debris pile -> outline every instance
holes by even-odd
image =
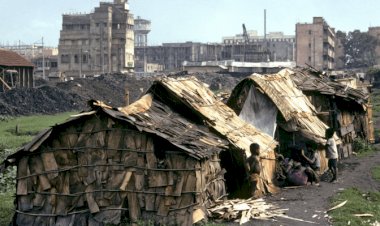
[[[55,84],[51,84],[44,81],[36,81],[37,88],[19,89],[14,89],[4,93],[0,93],[0,115],[8,115],[12,116],[38,114],[52,114],[69,111],[83,110],[87,108],[87,101],[92,99],[101,100],[105,103],[114,106],[125,106],[125,97],[126,89],[129,93],[129,102],[131,103],[138,99],[150,86],[157,77],[148,77],[138,78],[132,75],[112,74],[92,78],[78,79],[65,82],[60,82]],[[212,90],[217,91],[230,91],[237,83],[239,78],[231,76],[227,74],[205,74],[198,73],[189,75],[196,77],[205,83],[209,85]]]
[[[138,79],[132,76],[112,75],[107,75],[94,78],[79,79],[65,82],[58,83],[55,85],[43,84],[36,88],[14,89],[4,93],[0,93],[0,115],[8,115],[12,116],[38,114],[52,114],[69,111],[82,110],[87,108],[87,101],[91,99],[99,99],[114,106],[122,106],[125,102],[125,90],[129,90],[129,96],[130,102],[134,101],[152,84],[151,79]]]
[[[19,115],[42,114],[50,114],[74,110],[75,109],[79,109],[84,106],[80,103],[85,103],[85,100],[80,96],[74,93],[67,92],[64,90],[49,86],[45,86],[38,88],[31,88],[15,89],[8,91],[4,93],[0,93],[0,115],[4,115],[15,116]]]
[[[208,213],[212,218],[216,220],[227,221],[233,221],[238,222],[241,224],[248,222],[251,219],[268,220],[276,217],[285,215],[285,209],[280,209],[276,206],[271,204],[266,203],[264,199],[251,199],[247,199],[221,200],[216,202],[216,206],[208,209]]]

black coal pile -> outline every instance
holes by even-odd
[[[78,95],[74,93],[69,93],[63,90],[53,87],[47,86],[43,86],[38,88],[18,89],[14,89],[9,91],[5,93],[0,93],[0,115],[8,115],[15,116],[20,115],[43,114],[50,114],[74,110],[78,109],[84,105],[81,103],[85,103],[84,99]]]
[[[116,107],[125,105],[125,90],[129,90],[130,102],[137,100],[141,95],[153,82],[149,79],[138,79],[133,76],[117,75],[106,75],[93,78],[80,79],[58,83],[54,86],[50,85],[43,85],[39,87],[26,89],[14,89],[4,93],[0,93],[0,115],[9,115],[13,116],[39,114],[53,114],[61,112],[80,110],[84,110],[88,108],[87,101],[91,99],[100,100],[112,106]]]
[[[238,83],[242,78],[240,77],[235,77],[228,74],[208,73],[207,74],[203,73],[204,74],[195,74],[194,76],[196,77],[203,82],[209,85],[211,90],[216,91],[232,91],[232,90]]]
[[[182,71],[177,73],[168,75],[168,76],[173,77],[193,76],[204,83],[208,84],[210,89],[214,91],[221,92],[230,92],[237,85],[239,81],[243,79],[245,77],[239,76],[233,76],[229,74],[211,73],[198,73],[196,72],[189,74],[185,71]]]
[[[117,107],[125,105],[125,97],[126,89],[129,93],[129,101],[132,103],[144,94],[157,77],[150,77],[138,78],[131,75],[111,74],[109,75],[104,75],[94,78],[79,79],[53,84],[42,81],[38,83],[40,86],[28,89],[14,89],[0,94],[0,115],[8,115],[13,116],[39,114],[52,114],[69,111],[79,111],[88,109],[87,101],[93,99],[102,101],[110,106]],[[228,92],[232,90],[235,85],[239,82],[241,78],[228,75],[213,73],[196,73],[189,75],[197,77],[200,80],[209,85],[212,90],[218,92]],[[182,77],[185,75],[180,74],[168,76]]]
[[[152,83],[152,80],[148,78],[140,79],[130,75],[125,75],[114,74],[110,75],[103,75],[96,78],[79,79],[61,83],[56,84],[57,88],[68,91],[68,92],[77,94],[86,100],[94,99],[96,100],[100,100],[109,105],[114,107],[125,106],[125,96],[126,90],[128,90],[130,103],[134,102],[136,100],[149,88]]]

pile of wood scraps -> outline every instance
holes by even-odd
[[[264,220],[274,219],[275,217],[279,217],[284,216],[286,209],[281,209],[277,206],[272,204],[268,204],[263,198],[257,199],[249,198],[251,199],[239,199],[220,201],[216,201],[216,205],[211,207],[207,209],[209,216],[215,220],[240,222],[238,223],[243,224],[253,219]]]

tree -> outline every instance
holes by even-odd
[[[375,63],[375,50],[377,43],[377,39],[366,32],[360,32],[359,30],[355,30],[350,32],[346,35],[344,32],[338,31],[336,35],[337,38],[340,39],[344,47],[345,57],[345,65],[350,68],[365,67],[372,67]]]

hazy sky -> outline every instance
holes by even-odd
[[[223,36],[230,36],[242,32],[241,23],[245,23],[248,30],[257,30],[261,36],[263,32],[263,11],[267,8],[267,32],[274,31],[282,31],[286,34],[294,34],[296,23],[312,22],[312,16],[323,16],[331,26],[338,30],[349,31],[356,29],[366,31],[369,26],[380,26],[380,0],[374,0],[250,0],[129,0],[130,8],[133,14],[151,20],[152,24],[152,30],[148,38],[150,44],[160,44],[164,42],[182,42],[187,41],[220,42]],[[100,4],[98,0],[0,0],[0,44],[13,44],[19,41],[29,44],[40,41],[43,36],[47,46],[57,46],[63,13],[78,12],[88,13]]]

